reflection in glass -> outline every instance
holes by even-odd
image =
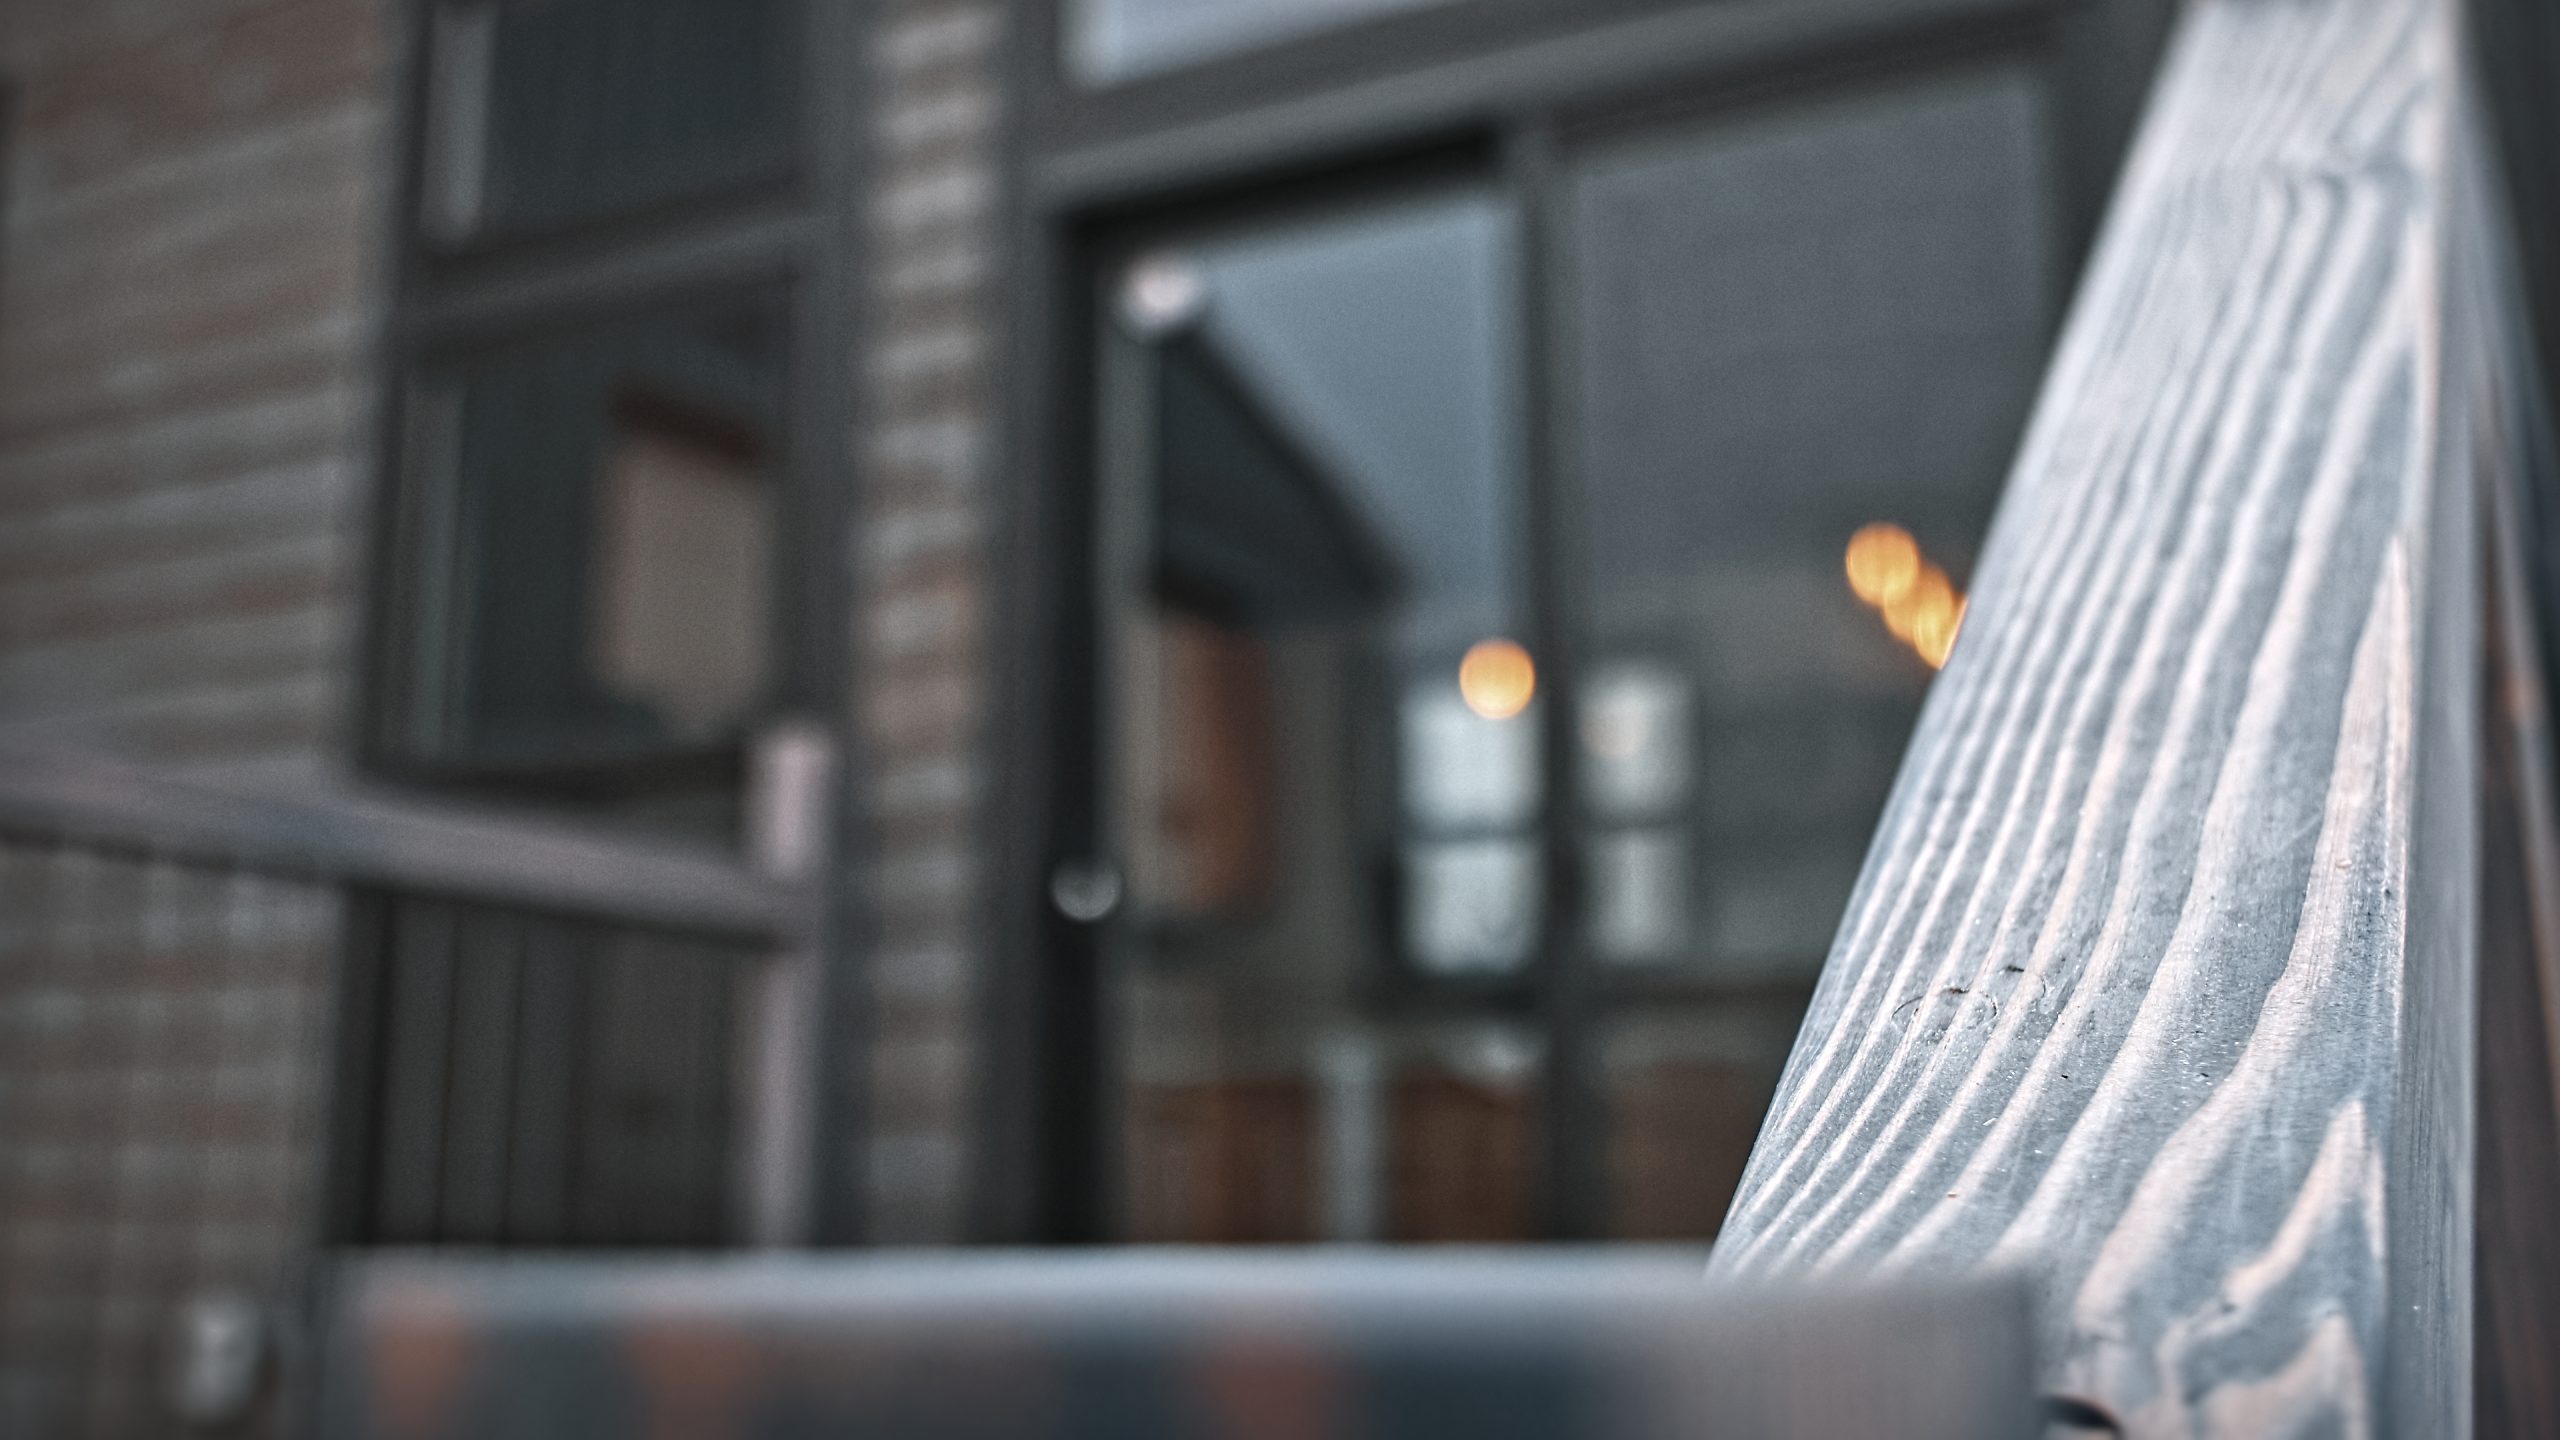
[[[1436,831],[1520,827],[1533,818],[1541,799],[1537,716],[1534,709],[1495,719],[1479,714],[1445,679],[1435,677],[1407,687],[1401,709],[1401,770],[1407,814],[1414,825]]]
[[[1507,720],[1524,712],[1535,695],[1535,667],[1525,648],[1508,639],[1492,638],[1471,646],[1460,660],[1458,681],[1461,697],[1472,712],[1489,721]]]
[[[1622,964],[1655,964],[1676,960],[1690,944],[1691,854],[1685,830],[1671,826],[1597,833],[1588,843],[1591,879],[1589,904],[1591,945],[1599,960]]]
[[[765,587],[771,570],[769,507],[760,447],[716,444],[678,424],[641,413],[617,419],[599,473],[596,559],[588,602],[591,619],[585,660],[600,686],[659,718],[671,735],[715,735],[744,712],[762,684],[768,658]]]
[[[1089,87],[1114,84],[1392,14],[1451,2],[1447,0],[1070,0],[1065,9],[1065,67],[1072,80]]]
[[[1107,638],[1115,734],[1112,802],[1131,885],[1112,965],[1122,1165],[1117,1229],[1132,1238],[1209,1241],[1525,1236],[1530,1215],[1538,1043],[1522,1032],[1450,1034],[1377,1003],[1387,975],[1502,976],[1528,964],[1542,923],[1537,818],[1543,792],[1526,655],[1469,649],[1517,630],[1517,467],[1510,422],[1509,231],[1503,210],[1471,193],[1183,240],[1108,277],[1102,406]]]
[[[1410,843],[1406,853],[1405,944],[1424,969],[1442,974],[1516,971],[1530,959],[1537,936],[1539,883],[1537,846],[1519,838]]]
[[[1599,148],[1579,158],[1571,197],[1581,510],[1587,517],[1576,818],[1590,882],[1582,927],[1593,961],[1629,989],[1674,996],[1606,1041],[1611,1234],[1659,1239],[1711,1233],[1739,1174],[1782,1058],[1849,896],[1920,702],[1962,619],[1959,578],[1987,519],[2043,364],[2056,286],[2046,94],[2032,69],[1993,65],[1767,109]]]
[[[789,162],[796,102],[793,72],[800,7],[792,0],[441,0],[436,9],[429,56],[430,116],[423,224],[435,241],[462,241],[488,233],[604,217],[779,175]]]
[[[1120,1234],[1154,1240],[1507,1238],[1561,1221],[1628,1238],[1703,1238],[1720,1218],[1856,874],[1917,708],[1962,619],[1962,582],[2042,366],[2054,288],[2044,92],[2027,69],[1979,66],[1580,147],[1566,158],[1558,309],[1570,358],[1558,483],[1581,487],[1558,546],[1573,664],[1543,674],[1519,600],[1533,560],[1523,531],[1508,210],[1470,193],[1222,233],[1176,236],[1099,281],[1102,642],[1110,730],[1107,845],[1130,877],[1106,950]],[[1544,1131],[1546,1113],[1593,1114],[1584,1133]],[[1603,1194],[1544,1194],[1585,1175]],[[1575,1093],[1547,1095],[1549,1056]]]
[[[1707,1007],[1670,1009],[1617,1022],[1600,1038],[1600,1092],[1606,1127],[1607,1237],[1627,1241],[1678,1241],[1711,1234],[1728,1207],[1781,1072],[1798,1016],[1794,1004],[1740,999]]]
[[[1284,1243],[1321,1238],[1354,1240],[1516,1242],[1534,1237],[1538,1152],[1538,1079],[1545,1051],[1525,1026],[1500,1021],[1370,1023],[1342,1016],[1309,1036],[1291,1064],[1246,1070],[1231,1064],[1176,1066],[1173,1045],[1123,1085],[1121,1239],[1157,1243]]]
[[[1691,694],[1686,680],[1666,663],[1641,661],[1612,661],[1597,666],[1585,679],[1580,710],[1581,781],[1586,808],[1595,816],[1619,819],[1640,818],[1683,806],[1689,797],[1694,743]]]
[[[1387,1097],[1391,1140],[1386,1238],[1394,1240],[1487,1243],[1526,1241],[1536,1233],[1533,1207],[1538,1185],[1537,1075],[1543,1050],[1516,1029],[1484,1023],[1471,1036],[1430,1038],[1427,1052],[1398,1070]]]
[[[1636,854],[1612,827],[1678,810],[1698,849],[1683,970],[1732,983],[1807,982],[1823,959],[1921,698],[1962,613],[1954,583],[1987,519],[2043,363],[2055,290],[2045,91],[2033,69],[2005,64],[1827,98],[1612,146],[1586,157],[1573,184],[1582,437],[1591,685],[1582,702],[1583,810],[1600,853]],[[1694,776],[1646,737],[1677,730],[1698,765]]]
[[[1864,525],[1851,536],[1843,562],[1852,593],[1875,609],[1888,631],[1934,669],[1943,667],[1962,622],[1966,600],[1939,567],[1922,554],[1916,541],[1900,526],[1886,521]]]
[[[785,324],[778,299],[765,297],[687,308],[517,342],[442,366],[424,385],[421,462],[450,472],[415,493],[450,498],[420,518],[432,541],[418,619],[426,652],[413,724],[419,746],[440,761],[500,768],[587,764],[733,745],[763,699],[771,667],[775,511]]]

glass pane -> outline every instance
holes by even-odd
[[[1600,1045],[1599,1090],[1607,1119],[1605,1235],[1630,1242],[1711,1239],[1730,1203],[1782,1070],[1798,1017],[1793,1004],[1764,1000],[1648,1015],[1610,1027]]]
[[[1112,801],[1129,880],[1112,966],[1122,1164],[1120,1229],[1132,1238],[1202,1241],[1507,1237],[1528,1231],[1539,1045],[1532,1032],[1420,1019],[1386,1001],[1399,984],[1515,978],[1529,963],[1542,920],[1534,666],[1516,644],[1521,571],[1508,212],[1482,196],[1459,193],[1384,208],[1180,239],[1104,280],[1114,319],[1103,348],[1106,657],[1117,733]]]
[[[418,723],[429,753],[458,762],[503,767],[575,766],[728,746],[762,702],[771,661],[774,531],[786,319],[777,297],[700,306],[523,341],[450,366],[431,381],[420,424],[443,438],[426,464],[433,579],[419,599],[423,671]]]
[[[1589,592],[1578,805],[1594,878],[1588,930],[1599,958],[1735,985],[1806,984],[1824,957],[1922,697],[1960,619],[1961,589],[2043,367],[2057,285],[2045,98],[2033,70],[1995,67],[1811,103],[1613,146],[1581,164],[1572,195]]]
[[[1082,85],[1105,86],[1293,39],[1377,17],[1451,2],[1447,0],[1068,0],[1065,31],[1066,67],[1071,78]]]
[[[1531,959],[1540,923],[1538,848],[1526,838],[1505,838],[1408,843],[1404,858],[1406,946],[1417,965],[1440,975],[1517,972]]]
[[[1537,1074],[1545,1056],[1527,1028],[1493,1022],[1337,1027],[1312,1050],[1257,1069],[1196,1049],[1190,1066],[1174,1064],[1175,1045],[1161,1046],[1125,1084],[1121,1122],[1125,1143],[1121,1238],[1142,1243],[1292,1243],[1321,1239],[1501,1243],[1534,1238],[1538,1159]]]
[[[793,82],[799,7],[790,0],[445,0],[433,26],[426,229],[443,242],[603,216],[779,175],[790,160],[797,90]]]

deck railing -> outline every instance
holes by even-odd
[[[2481,513],[2511,517],[2529,412],[2497,191],[2458,0],[2197,0],[2174,44],[1986,547],[1964,633],[1931,696],[1711,1266],[1720,1280],[2008,1272],[2033,1286],[2044,1385],[2070,1412],[2134,1435],[2468,1434],[2474,1401],[2475,1047],[2482,931],[2514,920],[2480,913],[2483,725],[2515,718],[2483,707],[2484,597],[2504,596],[2499,632],[2531,634],[2518,587],[2484,584]],[[2545,806],[2528,785],[2490,795]]]
[[[2046,1420],[2135,1436],[2455,1435],[2560,1422],[2532,1327],[2560,1292],[2523,1259],[2475,1268],[2475,1245],[2536,1232],[2559,1177],[2550,1037],[2560,1034],[2560,849],[2523,524],[2542,416],[2513,320],[2515,277],[2461,0],[2196,0],[2188,7],[1985,549],[1964,634],[1931,697],[1710,1270],[1730,1287],[2022,1282],[2029,1293]],[[1853,1342],[1836,1373],[1897,1358],[1888,1336]],[[1798,1420],[1747,1433],[1860,1433]],[[855,1297],[871,1271],[826,1280]]]
[[[690,847],[623,841],[563,824],[348,786],[316,789],[288,782],[220,782],[77,751],[0,751],[0,834],[25,843],[56,843],[177,863],[406,891],[616,920],[763,944],[788,938],[807,921],[800,884]]]
[[[2195,0],[2186,13],[1983,555],[1964,632],[1930,699],[1709,1273],[1727,1284],[2023,1279],[2052,1418],[2132,1435],[2469,1434],[2482,1387],[2524,1384],[2474,1316],[2548,1311],[2536,1277],[2475,1268],[2475,1245],[2517,1221],[2474,1175],[2535,1156],[2552,1182],[2560,911],[2540,649],[2519,532],[2541,418],[2512,316],[2514,273],[2459,0]],[[213,793],[101,764],[0,763],[0,835],[254,879],[299,905],[344,884],[738,941],[763,954],[806,957],[815,831],[784,824],[753,868],[375,798]],[[786,961],[752,1004],[771,1055],[742,1080],[754,1120],[735,1161],[751,1235],[787,1239],[804,1188],[810,966]],[[842,1270],[848,1295],[886,1272]]]
[[[85,754],[0,753],[0,1257],[0,1432],[153,1434],[171,1324],[193,1298],[230,1294],[279,1305],[305,1257],[333,1241],[777,1243],[803,1237],[810,1206],[819,903],[828,751],[816,735],[788,731],[761,746],[748,789],[748,858],[345,785],[216,783]]]

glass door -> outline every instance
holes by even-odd
[[[1520,1003],[1533,991],[1543,914],[1535,663],[1526,650],[1513,213],[1496,193],[1455,187],[1372,205],[1152,238],[1102,279],[1103,670],[1110,741],[1107,821],[1125,885],[1104,954],[1110,1230],[1120,1239],[1200,1242],[1526,1238],[1532,1233],[1543,1034]]]
[[[1568,542],[1578,687],[1572,828],[1588,877],[1580,933],[1590,975],[1589,1080],[1605,1148],[1600,1227],[1617,1238],[1709,1235],[1729,1200],[1851,893],[1929,682],[1956,642],[1974,557],[2043,370],[2064,268],[2048,72],[2023,58],[1962,64],[1592,140],[1573,150],[1561,188],[1569,471],[1579,522]]]
[[[1541,164],[1215,225],[1150,228],[1095,270],[1097,855],[1056,872],[1052,900],[1097,935],[1095,1160],[1101,1238],[1151,1242],[1705,1240],[1715,1233],[1773,1092],[1931,678],[1957,642],[1972,560],[2042,371],[2067,264],[2049,70],[2022,54],[1803,89],[1740,109],[1559,132]]]

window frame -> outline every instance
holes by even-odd
[[[415,783],[523,788],[561,797],[612,793],[615,774],[639,784],[685,776],[740,775],[745,747],[775,712],[811,708],[806,678],[775,672],[753,711],[720,737],[633,746],[590,745],[584,753],[515,753],[506,745],[445,745],[421,733],[452,721],[431,713],[454,705],[459,693],[415,672],[451,672],[469,664],[470,639],[453,633],[430,594],[436,576],[454,567],[462,540],[453,530],[469,483],[445,469],[460,438],[458,396],[476,359],[509,354],[518,347],[579,338],[633,316],[636,302],[691,316],[713,314],[726,303],[770,305],[786,325],[780,442],[772,470],[776,556],[768,602],[776,660],[810,588],[783,551],[809,501],[797,377],[809,358],[800,333],[811,321],[805,276],[777,257],[769,266],[686,276],[616,300],[555,306],[475,322],[446,334],[430,328],[402,358],[403,483],[395,497],[404,545],[384,567],[407,622],[400,655],[385,657],[380,770]]]
[[[583,213],[481,222],[463,233],[442,235],[428,211],[438,193],[443,140],[438,106],[448,98],[436,48],[443,15],[467,9],[493,11],[520,0],[401,0],[417,13],[412,41],[417,54],[413,107],[400,138],[404,164],[415,167],[416,188],[403,196],[395,221],[406,230],[418,279],[469,272],[476,263],[515,252],[599,240],[613,245],[615,233],[682,221],[689,216],[764,208],[787,214],[825,206],[832,137],[820,122],[830,108],[814,92],[824,88],[830,73],[816,61],[835,41],[831,31],[841,27],[814,12],[825,7],[804,0],[777,0],[788,9],[796,9],[806,40],[797,67],[787,67],[789,130],[777,152],[729,174],[658,196],[612,202]],[[484,74],[477,100],[493,99]]]
[[[687,303],[780,288],[789,314],[783,441],[777,467],[772,710],[821,716],[844,729],[849,590],[842,539],[850,514],[844,434],[850,429],[850,366],[859,108],[826,84],[858,54],[855,26],[825,3],[800,5],[811,42],[803,48],[797,164],[791,185],[725,188],[669,204],[446,248],[431,235],[420,204],[433,166],[428,48],[441,0],[407,0],[410,73],[399,131],[402,176],[391,209],[389,300],[381,350],[376,452],[381,485],[372,532],[357,753],[363,770],[414,784],[470,784],[491,769],[471,755],[435,751],[417,742],[418,671],[429,647],[417,591],[420,569],[440,562],[421,547],[421,513],[452,504],[457,488],[417,465],[419,399],[427,378],[454,357],[481,348],[566,335],[659,302]]]
[[[412,515],[424,489],[436,486],[410,463],[418,381],[440,357],[506,340],[567,332],[663,300],[782,289],[789,318],[772,576],[776,590],[767,706],[719,764],[746,779],[748,745],[763,725],[823,736],[835,758],[817,807],[841,854],[863,755],[850,694],[855,460],[848,438],[859,420],[854,385],[870,92],[860,78],[872,20],[859,7],[800,0],[789,174],[690,194],[677,201],[447,246],[430,234],[422,203],[429,182],[432,30],[440,0],[398,0],[388,20],[394,43],[389,185],[377,242],[379,312],[368,445],[372,467],[352,661],[356,684],[344,749],[357,772],[394,784],[444,790],[482,788],[493,778],[455,757],[431,757],[409,743],[420,618],[413,583],[422,553]],[[336,1063],[343,1097],[331,1107],[327,1196],[317,1223],[324,1244],[368,1243],[361,1201],[379,1119],[368,1108],[379,1084],[382,975],[382,901],[359,895],[346,920]],[[807,1238],[817,1244],[857,1243],[865,1226],[855,1157],[866,1120],[844,1097],[858,1094],[860,1036],[837,1024],[823,1029],[808,1094],[839,1098],[798,1119],[811,1135]],[[820,875],[819,922],[807,941],[821,1000],[839,1012],[857,917],[843,866]]]
[[[1549,1240],[1600,1236],[1607,1154],[1597,1077],[1600,1016],[1658,1001],[1802,999],[1805,986],[1735,987],[1592,964],[1579,923],[1586,896],[1569,706],[1576,694],[1576,548],[1555,537],[1579,533],[1570,394],[1555,297],[1568,256],[1560,183],[1567,155],[1585,145],[1793,96],[1823,94],[1927,60],[1934,72],[2005,57],[2035,56],[2060,103],[2054,107],[2059,217],[2056,324],[2113,182],[2112,159],[2130,132],[2150,75],[2108,76],[2125,36],[2154,56],[2171,12],[2164,0],[1801,0],[1756,4],[1639,0],[1587,9],[1562,26],[1507,0],[1459,0],[1109,88],[1081,92],[1063,75],[1057,5],[1027,4],[1011,55],[1006,240],[1013,335],[1001,382],[1008,484],[999,518],[997,793],[1020,797],[993,817],[1001,896],[983,1023],[979,1144],[970,1233],[992,1243],[1104,1240],[1111,1183],[1106,929],[1062,918],[1048,897],[1055,867],[1105,852],[1093,778],[1076,758],[1110,753],[1092,607],[1096,495],[1091,367],[1083,350],[1100,322],[1091,285],[1120,233],[1153,218],[1350,203],[1360,188],[1478,168],[1521,214],[1516,329],[1528,532],[1527,635],[1547,698],[1540,747],[1550,801],[1537,821],[1548,894],[1531,995],[1467,995],[1467,987],[1423,986],[1414,1004],[1523,1007],[1546,1024],[1543,1234]]]

